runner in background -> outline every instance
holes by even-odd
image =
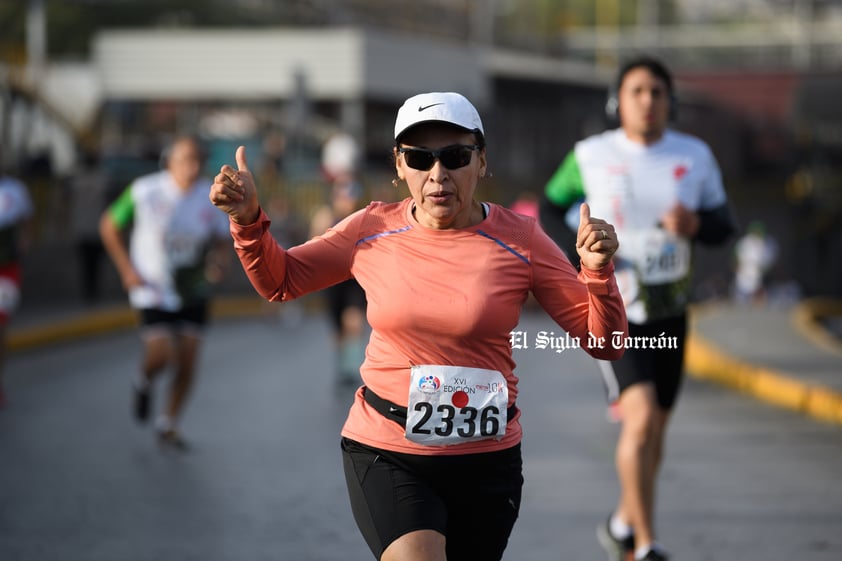
[[[32,227],[33,204],[26,186],[19,180],[7,175],[0,175],[0,409],[6,406],[7,401],[3,381],[7,348],[8,324],[20,301],[22,272],[21,260],[29,246]]]
[[[524,191],[513,201],[509,208],[514,212],[540,220],[539,205],[539,197],[533,193],[528,191]]]
[[[108,203],[108,179],[102,165],[98,148],[88,147],[84,150],[80,167],[68,182],[70,201],[70,221],[79,272],[80,293],[85,303],[89,305],[96,304],[100,300],[101,272],[106,257],[98,226],[101,215]]]
[[[671,73],[659,61],[645,57],[629,61],[622,66],[606,108],[611,116],[619,119],[621,126],[578,142],[548,182],[541,210],[542,224],[559,245],[568,249],[578,227],[578,204],[583,200],[591,206],[592,212],[614,224],[621,242],[615,257],[616,274],[629,322],[629,336],[662,339],[667,348],[627,348],[623,358],[613,363],[600,361],[612,410],[617,404],[622,425],[616,449],[616,465],[621,491],[615,510],[598,527],[598,539],[613,561],[619,561],[632,550],[636,560],[661,561],[669,557],[656,538],[654,519],[657,474],[661,463],[666,429],[682,383],[688,306],[690,299],[693,243],[722,244],[734,231],[718,165],[709,147],[699,139],[668,129],[668,122],[677,110]]]
[[[352,278],[325,289],[324,293],[333,330],[337,381],[341,384],[356,384],[360,382],[359,369],[365,357],[367,326],[365,315],[366,311],[366,296],[356,279]],[[319,236],[361,207],[363,192],[358,176],[360,156],[357,142],[348,133],[340,132],[330,136],[322,148],[322,171],[331,185],[328,203],[317,209],[311,219],[310,237]]]
[[[106,249],[119,273],[132,305],[140,315],[140,333],[145,347],[134,385],[134,414],[139,422],[145,423],[152,413],[154,381],[169,367],[173,368],[170,390],[154,426],[161,444],[184,449],[186,444],[179,429],[179,421],[194,382],[196,365],[204,328],[207,323],[212,284],[220,280],[230,255],[230,244],[226,216],[208,202],[210,180],[201,177],[204,155],[201,144],[194,137],[179,137],[162,154],[163,171],[137,178],[103,214],[100,221],[100,232]],[[123,234],[131,229],[130,243],[126,245]]]
[[[755,220],[749,223],[746,234],[739,239],[735,245],[734,250],[736,265],[734,281],[734,296],[737,303],[744,304],[763,305],[766,301],[768,276],[777,259],[778,251],[777,243],[772,236],[768,234],[763,223]]]

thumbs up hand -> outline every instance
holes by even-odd
[[[253,177],[248,167],[244,145],[237,148],[235,156],[237,169],[226,164],[222,166],[219,173],[215,177],[209,195],[211,202],[220,209],[228,214],[233,221],[239,224],[247,225],[255,222],[259,214],[259,202],[257,196],[257,192]]]
[[[601,219],[591,217],[588,203],[583,203],[580,207],[580,219],[576,247],[583,267],[590,269],[600,269],[609,263],[613,255],[619,247],[617,236],[612,225]]]

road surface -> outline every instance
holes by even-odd
[[[325,317],[306,315],[295,326],[260,318],[218,320],[208,331],[196,388],[182,426],[193,447],[187,454],[161,452],[149,427],[138,426],[130,415],[130,386],[141,347],[132,330],[11,355],[7,373],[8,408],[0,412],[0,561],[141,561],[163,559],[181,561],[368,560],[372,558],[354,525],[345,492],[337,436],[350,402],[351,390],[334,387],[329,326]],[[658,525],[662,542],[678,561],[737,559],[744,561],[837,561],[842,558],[842,434],[838,428],[759,403],[729,390],[688,378],[669,434],[658,499]],[[581,350],[543,350],[516,349],[524,424],[525,486],[521,516],[510,541],[505,561],[604,560],[593,530],[614,505],[617,489],[613,466],[613,448],[619,425],[607,422],[598,368]],[[532,344],[539,331],[563,332],[541,313],[525,316],[520,328]]]

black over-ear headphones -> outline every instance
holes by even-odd
[[[608,119],[614,121],[619,121],[619,90],[626,75],[632,70],[638,68],[646,68],[657,77],[664,81],[667,87],[669,98],[669,120],[674,122],[677,118],[678,101],[674,88],[672,76],[666,66],[657,59],[645,56],[629,60],[620,67],[617,76],[608,93],[605,105],[605,112]]]

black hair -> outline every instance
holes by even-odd
[[[618,91],[622,85],[623,81],[628,73],[637,68],[645,68],[665,83],[670,94],[674,93],[673,79],[671,73],[665,65],[660,61],[650,56],[642,56],[626,61],[619,69],[615,83],[615,90]]]
[[[670,121],[676,120],[678,102],[674,89],[674,84],[672,75],[668,68],[659,60],[651,56],[646,55],[630,59],[623,63],[619,69],[606,101],[605,110],[607,117],[611,120],[618,120],[619,100],[619,91],[628,73],[638,68],[645,68],[666,85],[670,104]]]
[[[162,170],[167,168],[169,158],[175,145],[186,141],[191,142],[196,147],[201,165],[203,166],[208,157],[207,150],[204,141],[196,134],[187,133],[176,135],[167,141],[159,156],[159,166]]]

